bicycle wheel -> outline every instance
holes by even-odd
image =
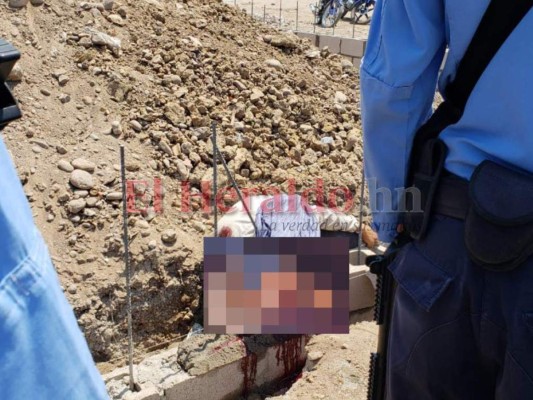
[[[344,6],[341,1],[331,0],[324,6],[324,10],[321,17],[320,23],[322,27],[327,28],[331,28],[335,26],[345,13]]]
[[[364,25],[369,24],[372,18],[375,3],[373,1],[371,2],[363,2],[356,7],[355,12],[355,16],[354,23]]]

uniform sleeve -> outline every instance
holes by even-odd
[[[365,172],[369,184],[370,204],[373,214],[374,227],[382,241],[391,242],[395,235],[398,218],[399,188],[404,187],[406,169],[412,140],[415,132],[431,114],[439,68],[442,62],[446,46],[445,22],[443,0],[377,0],[365,54],[361,67],[361,107],[364,138]]]

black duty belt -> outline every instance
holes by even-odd
[[[433,210],[434,213],[462,220],[465,220],[469,208],[468,181],[451,174],[448,174],[441,177],[435,200],[434,199]]]

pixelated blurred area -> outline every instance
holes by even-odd
[[[229,334],[302,334],[349,333],[349,244],[347,238],[204,238],[204,328],[206,333]]]

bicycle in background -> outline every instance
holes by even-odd
[[[343,18],[350,12],[353,12],[353,23],[358,24],[367,24],[371,21],[372,15],[375,5],[375,0],[320,0],[318,5],[311,5],[311,10],[316,18],[315,23],[325,28],[332,28]]]

